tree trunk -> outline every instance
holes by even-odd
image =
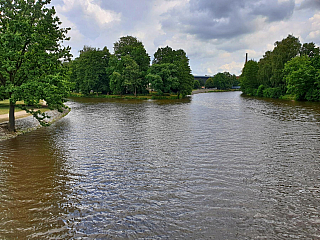
[[[14,113],[15,109],[15,104],[10,102],[9,115],[9,120],[8,129],[10,132],[14,132],[15,130],[15,117]]]
[[[134,94],[136,98],[136,91],[137,93],[136,88],[135,86],[135,91]]]

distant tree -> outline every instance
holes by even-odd
[[[115,56],[111,56],[109,66],[106,71],[111,73],[110,80],[110,87],[113,94],[118,94],[133,93],[136,97],[137,90],[141,85],[142,81],[139,74],[139,66],[131,56],[127,55],[123,56],[119,59]]]
[[[113,94],[118,95],[116,94],[122,95],[123,91],[123,80],[121,74],[115,71],[111,74],[110,79],[110,88]]]
[[[200,82],[198,80],[194,80],[194,89],[198,89],[202,86],[200,86]]]
[[[40,98],[45,100],[49,108],[61,110],[64,106],[64,102],[70,88],[67,83],[68,73],[61,62],[70,58],[70,48],[62,46],[63,42],[69,39],[66,36],[68,29],[60,28],[61,23],[53,7],[48,8],[46,5],[50,4],[51,0],[24,0],[6,1],[2,0],[0,4],[0,83],[2,90],[6,93],[10,100],[9,121],[9,131],[15,131],[15,121],[14,112],[17,101],[23,100],[26,105],[17,106],[30,113],[44,125],[47,124],[43,121],[48,116],[27,106],[38,106]]]
[[[186,54],[183,49],[176,50],[172,50],[172,48],[167,46],[168,47],[162,48],[158,48],[158,49],[154,55],[153,65],[154,64],[162,64],[167,63],[174,64],[177,68],[177,74],[178,82],[179,84],[174,88],[172,90],[177,93],[178,97],[181,95],[183,97],[192,93],[194,78],[191,73],[191,69],[189,65],[189,60]]]
[[[240,77],[240,83],[242,91],[246,94],[253,95],[254,95],[253,92],[255,92],[259,85],[259,83],[257,79],[257,75],[259,67],[257,62],[253,60],[249,60],[245,65],[242,71],[242,73]]]
[[[123,70],[122,74],[124,82],[123,80],[124,87],[125,86],[131,93],[132,91],[136,97],[137,94],[137,88],[141,86],[141,83],[142,81],[139,74],[139,67],[135,60],[134,60],[129,56],[125,56],[121,58],[121,59],[123,66]]]
[[[294,94],[297,101],[298,100],[306,100],[306,96],[309,91],[313,91],[317,86],[316,78],[317,70],[313,67],[310,58],[306,55],[300,56],[302,57],[297,56],[285,64],[284,72],[288,90],[286,91],[290,94]]]
[[[107,75],[106,68],[108,67],[110,56],[109,50],[105,46],[102,50],[94,48],[88,46],[84,46],[83,50],[80,51],[80,56],[73,61],[71,65],[72,73],[71,77],[71,81],[75,83],[76,89],[87,95],[92,91],[97,92],[107,93],[110,91],[109,82],[109,76]]]
[[[205,83],[205,88],[214,88],[214,82],[213,78],[208,78]]]
[[[286,88],[286,84],[283,79],[284,74],[283,71],[285,63],[289,61],[293,58],[297,56],[298,56],[299,53],[301,48],[301,44],[298,38],[297,38],[292,35],[288,35],[288,37],[279,42],[278,41],[275,43],[275,47],[273,51],[272,62],[272,75],[270,79],[271,87],[279,87],[283,89],[285,92]]]
[[[270,80],[272,76],[272,62],[273,54],[271,51],[267,51],[264,55],[263,58],[260,59],[258,63],[259,69],[257,75],[257,80],[259,83],[260,84],[266,86],[271,87],[271,83]]]
[[[319,48],[318,46],[317,48],[313,42],[309,43],[304,43],[301,48],[300,53],[301,56],[306,55],[310,57],[315,57],[313,56],[319,55]]]
[[[141,80],[141,84],[139,87],[139,91],[142,92],[147,88],[148,83],[146,79],[147,72],[150,65],[150,57],[147,53],[145,48],[142,42],[138,41],[136,37],[130,36],[124,36],[126,37],[121,37],[120,40],[115,43],[114,44],[114,53],[118,58],[119,59],[127,55],[128,55],[138,64],[139,70],[139,79]]]
[[[178,74],[178,70],[177,66],[171,63],[164,63],[162,64],[154,64],[150,67],[148,76],[147,77],[153,89],[158,92],[159,96],[160,95],[164,93],[169,93],[171,92],[178,87],[179,83]]]

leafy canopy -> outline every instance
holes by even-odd
[[[13,132],[15,127],[14,113],[14,109],[16,101],[24,100],[26,105],[20,107],[33,114],[43,125],[46,115],[38,115],[40,113],[27,105],[37,105],[40,99],[45,100],[49,108],[61,110],[64,106],[63,103],[68,91],[68,85],[66,80],[68,76],[67,71],[63,68],[62,61],[70,58],[70,47],[63,47],[63,42],[68,39],[66,36],[68,29],[60,28],[61,23],[55,12],[53,7],[47,9],[46,5],[50,4],[50,0],[17,0],[13,1],[5,0],[0,0],[0,10],[1,14],[0,23],[0,81],[1,87],[10,100],[9,129]]]

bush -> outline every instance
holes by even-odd
[[[256,96],[261,97],[263,97],[263,90],[265,89],[264,85],[260,85],[256,93]]]
[[[305,99],[309,101],[320,101],[320,90],[318,89],[310,89],[306,94]]]
[[[263,91],[263,97],[270,98],[280,98],[283,94],[283,92],[281,88],[279,87],[275,88],[268,88],[264,90]]]

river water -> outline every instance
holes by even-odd
[[[320,104],[250,98],[244,97],[238,92],[196,94],[186,100],[152,100],[146,101],[95,99],[72,99],[67,104],[73,109],[67,116],[51,126],[0,143],[0,239],[320,239]]]

